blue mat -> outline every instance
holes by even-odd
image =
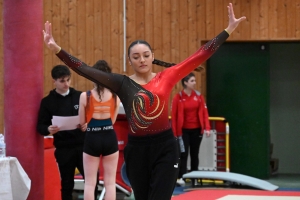
[[[173,195],[177,195],[185,193],[184,189],[188,188],[186,187],[176,186],[173,192]]]
[[[277,190],[279,187],[268,182],[267,181],[256,178],[241,174],[229,172],[225,172],[207,171],[193,171],[183,175],[184,180],[185,179],[207,179],[218,180],[222,180],[233,183],[234,185],[238,184],[239,185],[243,185],[264,190],[273,191]]]

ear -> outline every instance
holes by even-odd
[[[128,59],[129,65],[131,65],[131,61],[128,55]]]
[[[185,88],[188,83],[188,81],[184,81],[184,86]]]
[[[155,58],[154,57],[154,53],[152,53],[153,60],[152,60],[153,62]]]

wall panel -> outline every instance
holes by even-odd
[[[296,33],[295,37],[297,38],[300,38],[300,0],[295,0],[296,4],[295,5],[296,7],[295,16],[293,16],[295,19],[295,28],[296,26],[295,35]]]
[[[287,9],[286,0],[278,0],[278,9],[277,20],[278,32],[277,34],[278,38],[282,38],[286,37],[287,27],[288,29],[287,18]],[[282,26],[280,26],[284,24],[286,25]]]
[[[160,60],[162,60],[162,56],[163,52],[162,47],[163,42],[162,40],[165,27],[164,27],[162,23],[163,23],[162,16],[162,12],[164,12],[164,8],[162,8],[162,1],[160,0],[153,0],[153,28],[152,26],[153,32],[153,40],[152,44],[150,44],[155,54],[155,57]],[[153,68],[154,72],[157,72],[162,70],[162,67],[157,65],[153,65]],[[137,31],[138,32],[139,32],[138,28]]]
[[[78,56],[79,59],[83,60],[87,63],[88,62],[86,54],[92,50],[88,50],[88,52],[87,53],[86,44],[87,46],[85,39],[86,41],[86,14],[85,1],[75,1],[77,5],[76,11],[78,11],[74,13],[76,17],[76,19],[74,16],[74,24],[71,25],[75,28],[74,29],[69,31],[75,32],[77,33],[69,33],[72,34],[76,34],[76,41],[75,41],[70,42],[78,45],[74,47],[74,55]],[[72,72],[73,85],[76,89],[80,90],[84,90],[86,85],[89,81],[77,75],[76,73]],[[88,34],[93,35],[93,32]],[[76,55],[75,51],[76,52],[78,53]],[[65,39],[70,39],[68,38],[67,38]]]
[[[252,0],[251,3],[250,5],[249,3],[250,13],[250,18],[251,24],[250,29],[251,27],[250,35],[251,33],[251,38],[258,38],[260,35],[260,11],[259,13],[260,4],[261,0]]]
[[[126,50],[130,44],[134,41],[138,39],[137,36],[138,29],[136,27],[136,12],[135,14],[136,6],[136,1],[126,1],[126,40],[127,48],[126,46]],[[128,75],[133,74],[133,71],[129,64],[128,60],[127,58],[126,68],[126,72],[124,73]],[[149,12],[151,12],[151,7],[149,7]],[[148,27],[151,29],[152,29],[152,27]],[[146,29],[148,28],[147,26]],[[126,54],[127,56],[127,53]]]
[[[260,2],[259,11],[259,23],[260,21],[259,28],[259,37],[262,39],[267,39],[268,37],[269,30],[268,29],[269,20],[268,19],[268,11],[269,9],[268,4],[269,0],[265,0]]]
[[[68,25],[69,23],[68,34],[69,46],[69,50],[71,54],[78,55],[78,39],[77,41],[78,34],[77,25],[78,27],[77,18],[78,11],[77,8],[78,4],[77,4],[76,0],[71,0],[70,2],[69,0],[68,19]],[[79,91],[79,85],[82,85],[76,74],[72,72],[72,81],[71,83],[72,87],[77,88]]]
[[[300,0],[172,0],[155,0],[151,1],[139,0],[126,0],[126,49],[131,42],[137,39],[146,39],[155,51],[155,57],[164,61],[178,63],[191,54],[205,41],[209,40],[226,28],[228,21],[227,4],[233,2],[236,18],[245,15],[247,18],[228,39],[234,41],[281,40],[294,40],[300,38]],[[124,56],[123,43],[124,34],[123,27],[123,0],[106,1],[92,0],[88,1],[70,0],[44,0],[44,21],[49,20],[53,25],[53,34],[58,44],[71,53],[91,65],[101,58],[107,60],[113,68],[113,72],[123,73],[123,60]],[[44,52],[44,95],[48,94],[53,87],[50,71],[54,65],[63,63],[45,47]],[[3,132],[3,74],[3,49],[0,48],[0,73],[2,78],[0,82],[0,132]],[[93,85],[90,81],[73,73],[72,80],[72,86],[83,91],[90,89]],[[198,83],[197,87],[206,97],[206,70],[196,73]],[[126,70],[123,74],[131,75],[133,71],[126,58]],[[2,18],[0,18],[0,44],[4,43],[3,38]],[[171,97],[182,88],[178,83],[172,92]],[[158,72],[164,69],[154,65],[154,71]],[[2,15],[3,0],[0,0],[0,7]]]
[[[278,25],[277,27],[278,22],[277,17],[278,13],[277,10],[278,5],[278,1],[273,1],[269,0],[268,20],[269,24],[268,23],[269,34],[269,38],[278,38],[277,34],[278,30]]]
[[[294,16],[296,15],[296,4],[295,0],[287,0],[286,3],[286,20],[287,18],[286,25],[286,37],[295,37],[296,35],[295,36],[296,25],[296,21]]]
[[[122,2],[118,0],[114,0],[112,1],[111,2],[111,8],[110,12],[111,18],[111,27],[110,32],[111,30],[111,36],[110,45],[111,47],[110,52],[111,58],[109,63],[112,68],[113,68],[113,72],[117,72],[120,73],[119,71],[120,67],[122,70],[122,66],[120,62],[120,58],[122,61],[122,52],[120,55],[119,51],[123,49],[123,48],[122,44],[119,43],[123,41],[123,39],[120,34],[122,30],[122,26],[120,30],[119,21],[120,23],[119,16],[120,18],[119,11],[119,4]]]
[[[214,0],[210,1],[206,1],[206,10],[205,23],[206,36],[207,38],[211,38],[215,36],[215,33],[214,22],[216,18],[215,15],[215,1],[217,0]]]

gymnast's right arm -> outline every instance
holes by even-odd
[[[72,56],[62,49],[61,48],[61,47],[57,45],[52,35],[52,29],[51,25],[52,24],[47,21],[45,24],[45,30],[43,30],[44,38],[44,40],[48,48],[54,52],[55,52],[58,57],[67,65],[74,71],[78,74],[86,78],[107,88],[112,90],[113,92],[118,93],[119,90],[122,84],[124,77],[124,75],[117,74],[113,73],[107,73],[90,67],[86,64],[73,56]]]
[[[68,53],[62,49],[56,54],[67,66],[68,66],[74,71],[78,74],[84,77],[109,89],[116,93],[118,93],[119,90],[122,84],[124,77],[124,75],[117,74],[113,73],[107,73],[103,71],[90,67],[86,64]]]

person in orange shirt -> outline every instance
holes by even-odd
[[[172,103],[172,129],[175,136],[179,138],[179,142],[181,147],[180,166],[177,182],[177,184],[184,185],[185,183],[182,178],[183,174],[187,173],[187,159],[190,151],[191,165],[191,171],[195,171],[198,170],[199,160],[198,156],[200,145],[202,140],[202,136],[205,132],[208,137],[210,136],[210,128],[209,117],[207,107],[204,99],[200,92],[195,90],[196,81],[194,73],[191,73],[185,77],[181,81],[182,85],[184,89],[174,96]]]
[[[81,125],[87,124],[85,142],[84,140],[83,157],[83,162],[85,178],[84,195],[85,200],[94,200],[94,188],[97,180],[100,157],[102,154],[102,162],[104,174],[104,186],[106,190],[105,200],[116,200],[116,190],[115,183],[119,152],[118,149],[118,143],[116,134],[113,128],[113,124],[115,123],[120,104],[120,101],[118,97],[108,89],[98,84],[94,83],[94,87],[92,90],[82,93],[80,97],[79,108],[79,116]],[[111,69],[105,60],[100,60],[92,67],[107,73],[111,73]],[[85,129],[81,130],[85,132]]]

